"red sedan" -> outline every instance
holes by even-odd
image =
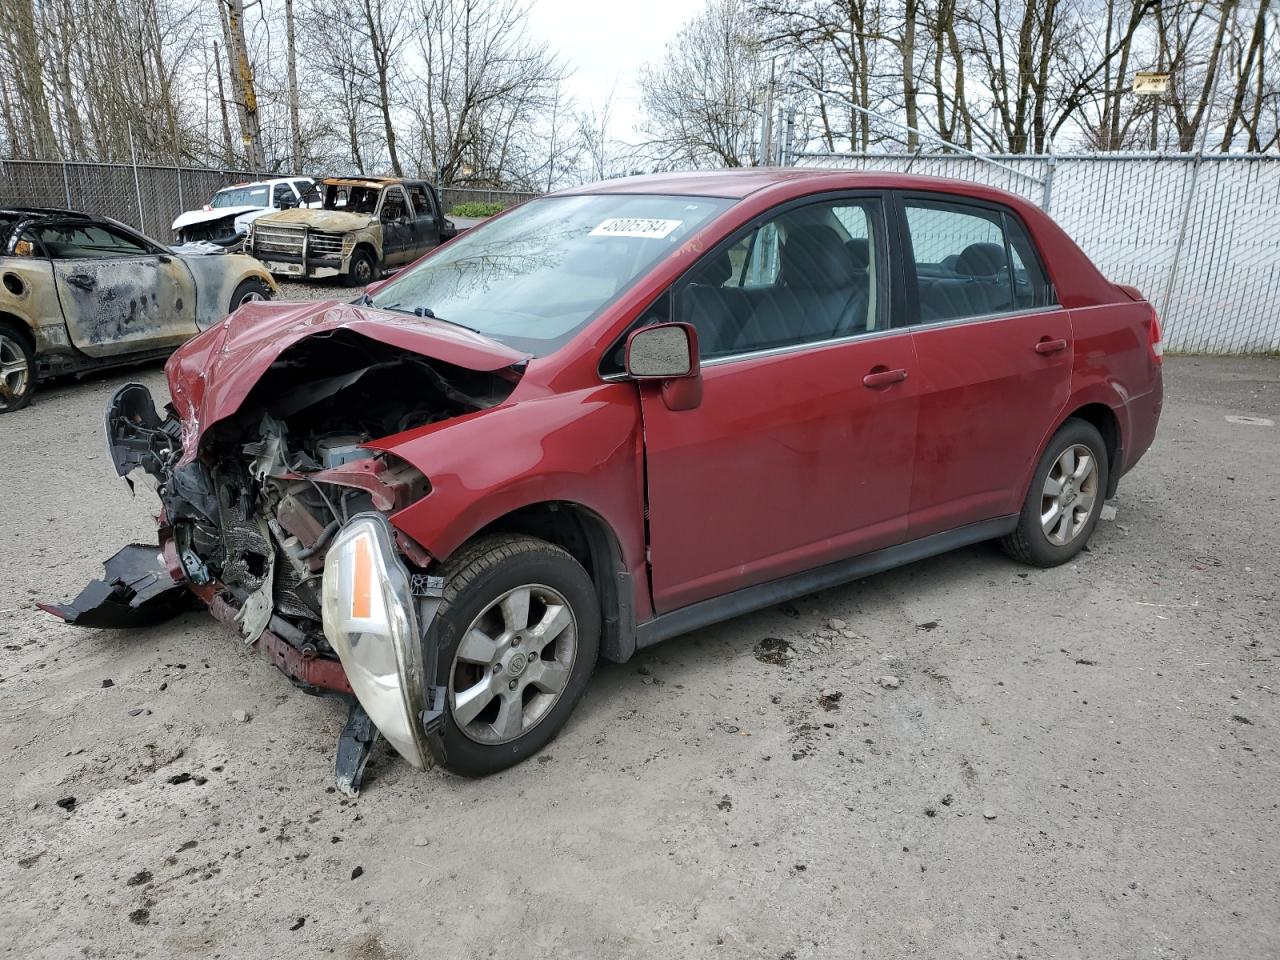
[[[167,366],[172,402],[162,416],[141,385],[123,387],[109,406],[106,425],[118,473],[152,475],[163,503],[159,547],[126,547],[72,604],[47,608],[71,622],[116,627],[171,615],[192,592],[306,689],[350,697],[353,711],[339,748],[339,782],[352,791],[379,732],[414,766],[438,762],[465,775],[492,773],[531,755],[553,738],[583,693],[598,657],[623,662],[639,648],[726,618],[963,545],[997,538],[1017,560],[1046,568],[1073,558],[1090,538],[1104,501],[1152,443],[1161,407],[1161,333],[1154,310],[1137,291],[1108,282],[1048,216],[1023,199],[976,184],[876,173],[758,169],[620,179],[533,200],[466,233],[352,303],[251,304],[179,349]]]

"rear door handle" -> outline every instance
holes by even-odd
[[[96,278],[91,275],[83,274],[73,274],[66,277],[66,281],[75,286],[85,290],[89,290],[96,286]]]
[[[1067,341],[1064,339],[1041,339],[1035,346],[1035,351],[1040,354],[1046,355],[1055,353],[1067,349]]]
[[[895,369],[888,369],[878,365],[862,378],[865,387],[872,388],[879,388],[903,381],[907,378],[907,371],[901,368]]]

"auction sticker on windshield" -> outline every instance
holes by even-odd
[[[590,232],[589,236],[606,236],[663,239],[683,224],[681,220],[635,218],[611,218],[605,220]]]

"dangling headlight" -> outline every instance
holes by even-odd
[[[408,572],[396,553],[389,524],[381,514],[367,513],[354,517],[341,528],[327,554],[324,568],[322,612],[325,636],[338,655],[355,694],[379,731],[406,760],[419,769],[426,764],[427,751],[418,717],[424,706],[422,648]]]

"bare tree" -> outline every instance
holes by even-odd
[[[287,89],[290,135],[290,169],[295,173],[301,173],[304,156],[302,141],[299,92],[297,74],[296,38],[293,0],[284,0],[284,14],[287,50]]]
[[[250,167],[256,171],[264,169],[265,163],[253,70],[245,36],[243,0],[218,0],[228,55],[232,89],[243,142]]]
[[[731,167],[749,165],[756,161],[756,138],[768,75],[768,65],[763,61],[753,10],[742,0],[710,0],[703,11],[682,28],[659,63],[643,67],[639,79],[648,138],[644,145],[654,163],[663,168],[678,165]]]
[[[417,37],[421,65],[406,83],[420,167],[438,171],[447,182],[491,184],[507,179],[536,187],[545,173],[543,120],[561,107],[559,93],[566,69],[545,43],[529,37],[526,5],[518,0],[419,0],[418,15],[426,27]]]

